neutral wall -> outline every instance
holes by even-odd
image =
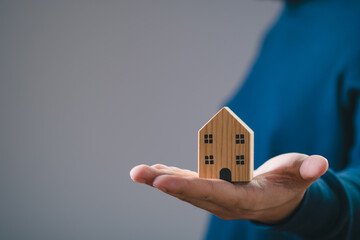
[[[200,239],[205,230],[207,214],[203,211],[165,195],[155,189],[131,182],[128,171],[135,165],[161,163],[197,170],[197,131],[215,112],[240,83],[252,61],[263,32],[274,18],[281,5],[278,1],[265,1],[243,0],[233,1],[197,0],[179,1],[157,0],[87,1],[0,1],[0,239]]]

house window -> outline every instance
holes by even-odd
[[[241,144],[239,143],[244,144],[245,143],[244,134],[236,134],[235,137],[236,144]]]
[[[213,165],[214,163],[214,159],[213,155],[206,155],[205,158],[205,164],[209,164]]]
[[[204,139],[205,143],[211,143],[209,144],[213,143],[213,134],[206,134],[204,135],[205,139],[205,141]]]
[[[244,155],[236,155],[236,165],[244,165],[245,163],[244,159]]]

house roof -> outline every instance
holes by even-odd
[[[199,132],[209,123],[215,118],[219,115],[223,113],[224,113],[224,111],[228,113],[229,114],[241,124],[250,134],[253,134],[253,130],[244,122],[229,108],[225,106],[212,117],[199,131]]]

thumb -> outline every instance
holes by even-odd
[[[328,163],[327,159],[319,155],[313,155],[306,158],[301,165],[299,170],[300,174],[301,177],[306,181],[310,181],[312,182],[319,178],[324,174],[325,174],[328,168]]]

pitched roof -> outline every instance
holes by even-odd
[[[212,117],[199,131],[199,132],[209,123],[215,118],[219,115],[223,113],[224,111],[228,113],[229,114],[241,124],[250,134],[253,134],[253,130],[244,122],[229,108],[225,106]]]

